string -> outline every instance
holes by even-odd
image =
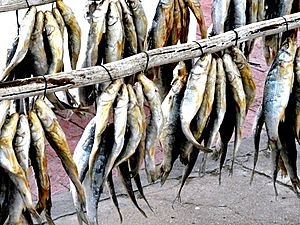
[[[110,72],[104,65],[100,64],[101,67],[105,69],[109,76],[111,81],[113,81],[113,79],[110,73]]]
[[[238,32],[237,31],[233,29],[233,33],[234,32],[236,36],[235,41],[235,46],[239,45],[238,44],[238,41],[239,37],[238,36]]]
[[[284,16],[281,17],[284,19],[286,27],[286,31],[290,30],[289,29],[288,22]]]
[[[47,86],[48,86],[46,77],[43,75],[42,75],[44,79],[45,83],[45,86],[43,99],[44,101],[46,96]]]
[[[19,36],[19,27],[20,29],[19,17],[18,10],[16,10],[16,14],[17,28],[17,33]]]
[[[28,2],[28,0],[25,0],[28,8],[30,8],[30,6]]]
[[[148,70],[149,62],[149,54],[145,51],[140,52],[146,54],[146,59],[147,59],[144,71],[145,74],[147,70]]]
[[[202,47],[199,42],[195,41],[192,42],[196,43],[199,47],[201,52],[201,55],[205,54],[204,53]]]

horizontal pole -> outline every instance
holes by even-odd
[[[0,0],[0,12],[4,12],[16,10],[27,8],[29,7],[27,6],[33,6],[42,5],[55,2],[56,0],[19,0]]]
[[[148,69],[154,67],[190,59],[197,57],[204,53],[212,53],[220,51],[232,46],[258,37],[270,35],[282,32],[300,27],[300,13],[296,13],[290,15],[247,25],[225,33],[204,39],[189,43],[176,45],[150,50],[115,62],[104,64],[105,69],[101,66],[97,66],[49,75],[18,80],[0,83],[0,100],[7,99],[15,99],[44,94],[45,86],[46,88],[46,93],[51,93],[64,90],[70,88],[75,88],[105,82],[110,80],[110,76],[114,79],[126,77],[144,70],[149,58]],[[107,69],[110,74],[106,71]]]

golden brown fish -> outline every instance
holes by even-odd
[[[49,47],[50,54],[51,55],[47,56],[50,63],[47,73],[48,74],[57,73],[62,71],[63,65],[63,38],[56,20],[53,15],[51,11],[47,11],[43,14],[45,14],[45,31],[47,38],[47,43]],[[66,108],[65,104],[62,103],[58,98],[55,93],[51,93],[46,95],[49,101],[58,109],[62,110]]]
[[[68,37],[68,44],[69,54],[71,63],[71,67],[74,71],[76,69],[77,61],[78,63],[78,58],[80,53],[81,43],[81,29],[75,16],[74,13],[71,8],[66,5],[63,1],[59,0],[56,0],[56,5],[62,16],[64,20],[67,29]]]
[[[62,36],[64,40],[64,31],[66,26],[63,18],[62,15],[57,7],[55,7],[52,9],[52,13],[55,18],[60,29],[60,31],[62,35]]]
[[[3,81],[9,74],[24,58],[27,52],[29,47],[30,39],[33,29],[35,23],[35,19],[37,10],[35,6],[31,6],[26,13],[22,21],[19,32],[20,34],[18,38],[18,44],[14,55],[10,62],[3,71],[0,76],[0,81]]]
[[[47,204],[51,205],[50,188],[50,181],[49,176],[47,170],[47,165],[46,146],[45,148],[46,141],[45,134],[41,123],[37,115],[34,111],[30,111],[28,115],[31,136],[30,157],[31,162],[35,175],[37,185],[38,189],[38,202],[36,206],[36,209],[39,214],[46,209]],[[50,208],[48,213],[51,213]]]
[[[207,38],[207,31],[205,23],[205,20],[201,5],[199,1],[197,0],[184,0],[195,16],[200,29],[201,37],[202,39]]]
[[[203,100],[199,110],[197,113],[196,118],[196,127],[194,131],[192,132],[197,141],[202,135],[203,137],[204,130],[207,124],[209,117],[211,114],[213,107],[214,98],[215,92],[216,80],[217,66],[216,59],[213,58],[211,63],[211,67],[208,75],[204,94]],[[205,173],[206,161],[207,157],[207,153],[204,153],[202,164],[200,168],[199,172]]]
[[[13,142],[13,138],[16,132],[19,117],[18,113],[13,113],[9,118],[3,126],[1,130],[0,139],[0,165],[8,174],[11,180],[17,188],[22,198],[25,205],[35,219],[41,224],[41,219],[32,203],[32,199],[27,179],[25,173],[19,164],[15,155],[12,144]]]
[[[243,84],[243,86],[246,96],[246,114],[250,107],[253,101],[254,101],[255,95],[256,86],[252,76],[252,71],[250,65],[241,50],[236,47],[234,47],[233,49],[232,47],[231,55],[233,60],[238,68],[239,69]]]
[[[214,119],[213,127],[210,132],[209,138],[207,142],[207,148],[211,148],[215,140],[217,134],[219,130],[225,115],[226,109],[226,76],[225,72],[222,58],[218,58],[217,61],[217,74],[216,79],[215,96],[215,100],[214,107],[216,116]]]
[[[42,99],[38,99],[35,103],[35,108],[37,112],[38,117],[42,123],[45,134],[48,141],[57,154],[61,161],[65,170],[75,186],[79,196],[82,208],[84,210],[85,202],[85,197],[83,189],[81,184],[78,178],[78,173],[76,165],[72,157],[65,134],[63,130],[60,126],[54,113],[47,105]]]
[[[13,146],[17,160],[27,177],[29,170],[29,164],[28,166],[29,158],[30,136],[30,130],[28,121],[27,117],[23,114],[21,115],[20,115],[16,132],[13,143]],[[12,198],[10,202],[9,213],[9,219],[7,223],[5,224],[10,225],[14,225],[20,223],[21,216],[24,208],[25,206],[23,202],[23,200],[17,188],[14,185],[14,189],[12,194]]]
[[[130,158],[130,167],[133,178],[134,177],[138,174],[140,170],[145,156],[145,152],[146,148],[145,147],[146,135],[146,131],[147,125],[146,116],[144,108],[144,105],[145,99],[141,83],[137,81],[134,85],[134,90],[136,95],[138,106],[139,106],[142,118],[142,125],[143,123],[141,141],[140,141],[135,153],[134,152],[134,156]]]

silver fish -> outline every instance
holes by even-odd
[[[115,167],[128,160],[135,152],[142,137],[143,124],[142,121],[142,115],[139,107],[137,101],[133,88],[129,83],[127,87],[129,98],[129,102],[127,112],[128,117],[127,122],[129,129],[130,135],[127,141],[126,145],[124,145],[124,148],[116,160],[114,166]]]
[[[19,32],[20,34],[18,38],[18,44],[14,55],[9,64],[1,74],[0,77],[0,81],[3,81],[9,74],[13,69],[15,67],[23,60],[28,50],[31,36],[35,22],[35,18],[37,10],[35,6],[31,6],[27,12],[26,13],[22,21]]]
[[[122,150],[123,149],[125,136],[127,121],[131,115],[129,113],[129,107],[132,107],[132,105],[127,103],[129,103],[129,98],[127,88],[125,84],[122,84],[121,91],[120,95],[118,96],[116,101],[117,101],[116,105],[114,109],[114,143],[110,154],[108,158],[105,170],[105,174],[104,177],[106,178],[111,171],[113,167],[116,160],[120,154]]]
[[[204,93],[207,79],[207,75],[209,71],[211,63],[212,58],[211,54],[206,54],[201,56],[194,66],[189,75],[186,86],[183,99],[181,103],[180,112],[180,116],[182,129],[187,139],[200,149],[203,147],[198,143],[194,137],[190,128],[190,124],[193,119],[198,111],[200,107],[203,100]],[[185,110],[188,108],[190,110]]]
[[[285,117],[285,110],[287,106],[292,89],[294,76],[293,71],[293,62],[295,57],[296,51],[296,45],[295,41],[291,38],[287,38],[283,44],[276,57],[269,71],[265,84],[264,88],[263,105],[263,109],[266,127],[270,145],[272,150],[273,174],[273,183],[276,196],[277,194],[277,190],[275,184],[277,176],[278,164],[278,159],[281,148],[282,150],[282,145],[278,133],[278,129],[280,121],[284,121]]]
[[[150,109],[151,113],[151,118],[146,130],[146,144],[145,165],[147,174],[149,182],[153,182],[156,180],[155,157],[155,150],[157,146],[157,142],[161,133],[164,123],[163,119],[163,115],[161,107],[161,99],[157,88],[155,84],[142,73],[137,76],[139,82],[142,84],[144,93],[149,104]]]
[[[86,175],[88,168],[88,163],[94,140],[95,133],[96,121],[95,117],[92,118],[88,124],[85,129],[82,135],[75,148],[73,155],[73,159],[77,167],[79,180],[82,183]],[[70,190],[72,194],[73,200],[74,205],[77,212],[77,218],[80,224],[82,224],[82,220],[83,221],[87,223],[87,220],[81,211],[80,199],[79,198],[78,194],[74,185],[71,181],[70,184]]]

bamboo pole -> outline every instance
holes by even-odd
[[[300,27],[300,13],[296,13],[290,15],[247,25],[219,35],[189,43],[150,50],[146,53],[142,53],[117,61],[110,63],[104,65],[106,69],[102,67],[98,66],[54,74],[26,79],[0,83],[0,100],[7,99],[14,99],[44,94],[46,86],[46,93],[52,93],[70,88],[74,88],[104,82],[110,80],[110,76],[115,79],[126,77],[146,69],[147,59],[149,56],[148,68],[185,60],[197,57],[204,53],[211,53],[220,51],[237,44],[259,37],[279,33],[287,30],[295,29]],[[110,74],[107,73],[106,68]]]
[[[19,0],[0,0],[0,12],[4,12],[16,10],[27,8],[29,7],[27,6],[33,6],[33,5],[37,6],[38,5],[42,5],[55,2],[56,0]]]

